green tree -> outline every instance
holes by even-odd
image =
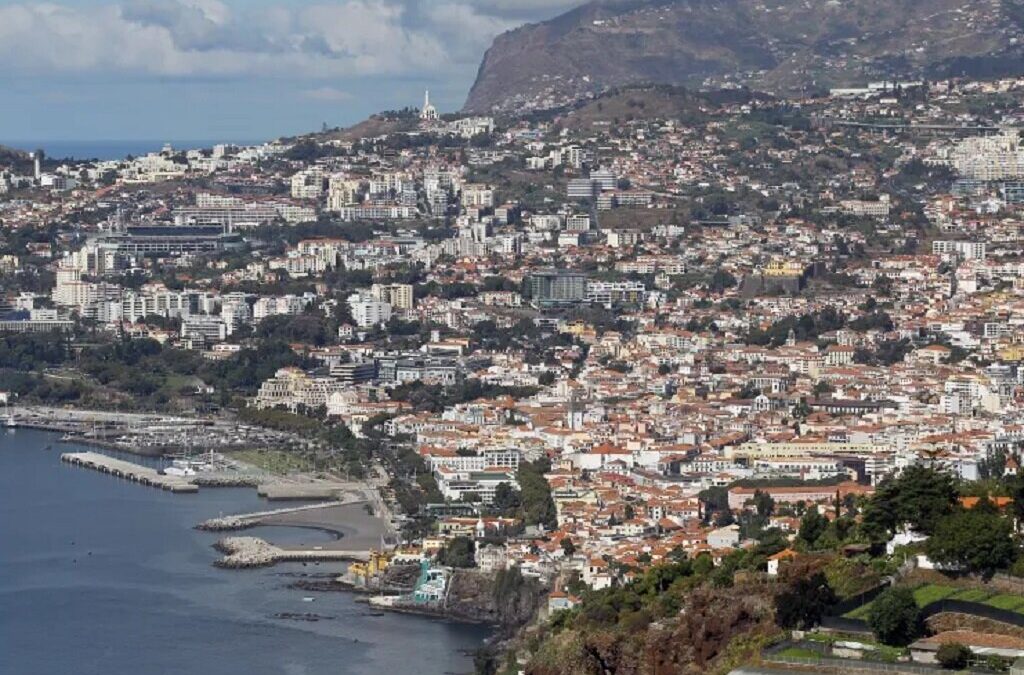
[[[969,664],[970,660],[973,655],[969,648],[961,644],[957,643],[948,642],[940,645],[935,658],[944,669],[957,670],[964,670]]]
[[[470,568],[475,566],[475,546],[473,540],[468,537],[460,536],[452,539],[440,552],[438,557],[440,564],[461,568]]]
[[[563,550],[565,556],[570,557],[574,555],[576,551],[576,547],[572,541],[569,537],[565,537],[560,541],[560,545]]]
[[[865,531],[876,541],[886,540],[903,525],[907,525],[920,532],[930,535],[942,518],[953,511],[958,495],[953,479],[948,473],[928,467],[914,465],[906,469],[899,477],[887,479],[879,485],[873,498],[865,505],[863,523]]]
[[[498,484],[495,491],[495,495],[492,502],[493,507],[503,513],[513,513],[520,507],[521,503],[520,493],[513,488],[508,482],[503,482]]]
[[[781,628],[807,630],[817,625],[828,608],[836,602],[836,597],[824,573],[820,571],[811,574],[802,574],[797,577],[781,592],[775,597],[776,621]]]
[[[1015,548],[1012,538],[1012,525],[1008,520],[996,514],[975,509],[967,511],[958,511],[943,518],[926,544],[926,552],[931,559],[937,562],[957,565],[969,571],[989,576],[997,570],[1007,568],[1014,558]]]
[[[906,646],[922,634],[922,621],[920,609],[917,605],[911,590],[903,587],[886,590],[870,606],[866,619],[874,634],[883,644],[895,646]]]
[[[763,519],[768,519],[773,515],[775,508],[775,504],[774,500],[769,493],[760,490],[756,490],[753,497],[752,501],[758,516]]]
[[[808,546],[813,546],[827,529],[829,524],[827,519],[819,513],[817,507],[812,506],[803,517],[801,521],[798,537]]]
[[[550,488],[544,475],[550,468],[549,462],[545,460],[540,460],[536,462],[521,462],[517,471],[517,482],[519,483],[522,502],[522,515],[527,525],[543,525],[551,530],[557,526],[557,514],[554,502],[551,496]]]

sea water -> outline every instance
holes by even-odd
[[[210,547],[220,535],[192,529],[200,521],[220,515],[274,508],[249,489],[201,489],[198,494],[175,495],[59,461],[60,453],[87,449],[59,442],[57,435],[33,431],[0,429],[0,673],[14,675],[91,675],[190,673],[209,675],[432,674],[472,672],[472,653],[487,636],[486,628],[373,611],[348,592],[313,592],[288,588],[298,575],[341,573],[342,563],[291,564],[253,570],[223,570],[212,566],[219,554]],[[259,528],[251,533],[281,544],[315,544],[333,535],[307,528]],[[322,617],[314,622],[279,617],[307,614]]]

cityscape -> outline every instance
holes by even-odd
[[[450,110],[428,91],[361,121],[256,142],[164,147],[117,159],[56,156],[45,148],[0,147],[0,481],[12,519],[0,529],[7,554],[0,672],[165,672],[175,666],[206,672],[573,674],[931,672],[1019,673],[1024,663],[1024,72],[1006,72],[1015,56],[995,51],[982,68],[941,73],[913,57],[894,65],[832,54],[792,67],[809,81],[747,63],[720,72],[701,60],[687,82],[594,69],[594,75],[518,74],[499,87],[510,43],[542,22],[496,37],[464,109]],[[687,2],[589,4],[557,18],[600,37],[703,5]],[[986,31],[1015,46],[1022,27],[979,18],[971,2],[947,31]],[[38,632],[53,629],[66,647],[40,651]]]

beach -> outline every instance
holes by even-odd
[[[335,534],[338,538],[329,542],[318,542],[324,549],[353,550],[367,550],[381,547],[381,538],[389,536],[389,528],[383,517],[368,514],[364,503],[341,505],[308,511],[298,511],[290,513],[270,516],[261,520],[259,525],[305,528],[320,530]]]

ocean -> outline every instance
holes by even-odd
[[[264,142],[260,140],[232,140],[99,140],[89,141],[67,140],[40,140],[0,141],[0,145],[31,152],[42,148],[47,157],[58,159],[78,159],[119,160],[131,155],[136,157],[161,150],[165,144],[169,143],[177,150],[210,148],[217,144],[226,143],[240,145],[250,145]]]
[[[0,431],[0,674],[37,675],[136,673],[143,675],[178,672],[212,675],[287,675],[432,674],[472,672],[471,652],[481,646],[489,631],[485,628],[406,615],[372,612],[348,592],[311,592],[287,588],[297,574],[341,573],[343,564],[284,565],[254,570],[222,570],[212,566],[219,554],[210,547],[219,535],[193,530],[194,524],[214,516],[269,508],[251,489],[201,489],[197,495],[175,495],[60,462],[59,453],[85,448],[59,442],[59,436],[35,430]],[[315,543],[332,535],[309,529],[269,527],[251,531],[276,543]],[[315,613],[325,618],[315,622],[279,619],[278,615]]]

